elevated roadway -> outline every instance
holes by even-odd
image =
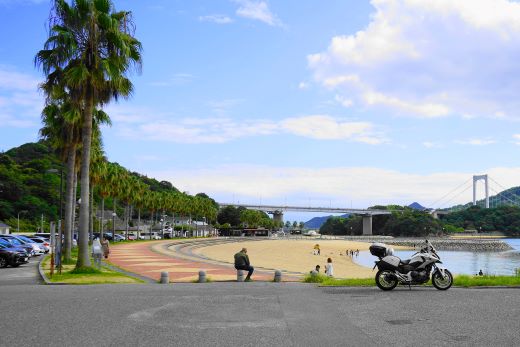
[[[277,221],[283,221],[283,213],[287,211],[300,212],[338,213],[343,214],[354,214],[363,216],[363,235],[372,235],[372,216],[377,215],[386,215],[391,214],[391,211],[386,210],[368,209],[341,208],[333,207],[289,206],[291,205],[265,205],[243,204],[223,203],[219,203],[220,207],[223,208],[230,206],[239,207],[243,207],[249,209],[262,211],[273,215],[273,219]]]

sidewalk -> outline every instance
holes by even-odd
[[[165,241],[129,243],[120,245],[115,244],[111,246],[111,251],[108,262],[127,271],[158,281],[162,272],[169,272],[170,282],[188,282],[197,281],[199,270],[205,270],[208,278],[213,281],[236,281],[236,270],[231,266],[227,266],[201,261],[184,259],[174,253],[170,255],[164,255],[152,250],[152,247],[166,244],[175,243],[171,240]],[[275,274],[256,270],[252,277],[256,281],[272,281]]]

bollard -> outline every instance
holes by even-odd
[[[169,276],[168,272],[161,272],[160,283],[163,284],[168,284],[169,282]]]
[[[244,271],[242,270],[237,270],[237,282],[244,282],[245,277],[244,276]]]
[[[282,272],[280,270],[276,270],[274,274],[274,282],[281,282],[282,276]]]
[[[206,272],[204,270],[200,270],[199,272],[199,276],[198,283],[205,283],[207,281],[206,276]]]

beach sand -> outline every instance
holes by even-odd
[[[308,273],[314,269],[316,265],[320,265],[323,274],[328,257],[332,258],[334,269],[334,278],[365,278],[374,277],[376,272],[369,268],[354,263],[350,256],[346,256],[346,250],[368,250],[370,243],[340,240],[265,240],[261,241],[248,241],[204,247],[194,252],[219,261],[233,262],[233,256],[244,247],[248,249],[248,253],[252,267],[258,267],[284,270],[293,272]],[[321,249],[321,255],[313,255],[313,248],[315,244],[319,244]],[[407,247],[391,246],[396,249]],[[374,256],[374,261],[378,259]]]

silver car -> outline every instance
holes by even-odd
[[[37,243],[40,247],[41,248],[43,248],[44,252],[47,253],[50,251],[50,242],[44,238],[42,237],[32,236],[27,237]]]

